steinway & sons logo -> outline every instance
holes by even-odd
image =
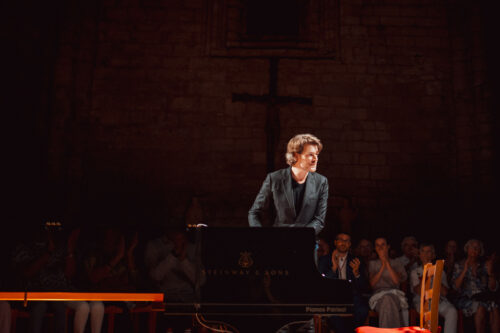
[[[245,251],[244,252],[240,252],[240,257],[238,263],[241,268],[250,268],[253,264],[253,260],[251,256],[252,255],[251,252]]]
[[[206,276],[211,276],[271,276],[269,277],[289,276],[289,271],[286,269],[273,268],[261,269],[255,268],[251,269],[254,263],[251,252],[247,251],[242,251],[244,252],[240,252],[240,256],[238,262],[238,267],[230,268],[226,267],[222,268],[208,268],[203,270]]]

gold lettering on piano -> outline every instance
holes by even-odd
[[[252,270],[248,269],[223,268],[205,269],[204,268],[203,273],[206,276],[227,276],[240,277],[259,276],[264,275],[262,276],[276,277],[274,278],[281,277],[289,277],[289,271],[285,269],[268,269],[262,270],[256,269]]]
[[[264,275],[267,275],[272,277],[275,276],[288,276],[289,273],[288,270],[280,270],[272,269],[270,270],[266,270],[264,271]]]
[[[240,267],[244,268],[248,268],[252,266],[254,262],[251,256],[252,254],[251,252],[245,251],[244,252],[240,252],[240,257],[238,263]]]
[[[336,307],[330,306],[322,307],[306,306],[305,308],[305,312],[308,313],[345,313],[347,312],[347,308],[345,307]]]
[[[310,313],[324,313],[326,312],[326,308],[324,307],[316,307],[306,306],[305,312]]]
[[[345,307],[333,307],[327,306],[327,309],[326,309],[328,313],[345,313],[347,312],[347,308]]]

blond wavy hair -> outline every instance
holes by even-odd
[[[323,146],[320,140],[315,136],[311,134],[300,134],[293,136],[289,141],[287,145],[287,151],[285,155],[286,159],[286,163],[291,166],[295,164],[297,160],[294,155],[294,152],[298,154],[302,153],[303,149],[306,144],[316,145],[318,148],[318,153],[322,151]]]

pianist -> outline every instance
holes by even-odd
[[[249,225],[253,227],[261,227],[265,218],[274,217],[273,227],[309,227],[314,228],[317,236],[323,228],[327,209],[328,189],[328,182],[327,178],[317,173],[318,158],[323,146],[318,138],[310,134],[301,134],[294,136],[287,144],[286,162],[290,167],[269,173],[265,179],[257,196],[248,214]]]

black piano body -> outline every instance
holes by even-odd
[[[198,277],[195,290],[195,303],[174,303],[166,302],[166,314],[196,314],[227,316],[273,316],[310,318],[316,315],[328,316],[337,315],[352,315],[352,287],[350,281],[329,279],[321,275],[316,266],[314,254],[316,243],[313,228],[243,228],[199,227],[189,229],[189,237],[195,245],[195,260],[197,260]]]

